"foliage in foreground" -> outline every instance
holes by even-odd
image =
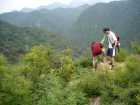
[[[18,64],[12,65],[8,64],[8,62],[4,56],[0,55],[0,105],[88,105],[89,97],[94,97],[101,96],[101,105],[140,105],[140,64],[139,66],[140,60],[140,55],[132,54],[124,58],[120,58],[125,54],[120,53],[119,58],[120,62],[123,62],[123,66],[118,64],[112,71],[92,71],[90,64],[83,65],[86,57],[81,58],[78,62],[74,61],[72,56],[72,52],[69,48],[61,52],[57,52],[49,47],[45,46],[36,46],[31,49],[21,60]],[[87,58],[86,61],[89,62]],[[89,69],[88,66],[89,65]]]

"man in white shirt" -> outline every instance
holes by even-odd
[[[117,38],[114,32],[113,32],[108,28],[104,28],[103,31],[106,35],[108,40],[108,47],[107,52],[107,56],[111,58],[110,66],[111,64],[112,66],[113,68],[114,62],[114,58],[116,54],[116,48],[115,48],[117,44]]]

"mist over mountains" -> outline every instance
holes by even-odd
[[[98,3],[94,5],[87,5],[87,4],[74,8],[67,7],[61,8],[64,6],[61,4],[55,4],[47,7],[45,6],[39,7],[38,9],[34,10],[28,9],[26,8],[21,11],[17,12],[13,12],[1,14],[0,16],[0,20],[8,22],[19,27],[34,27],[46,29],[50,31],[50,32],[54,32],[58,34],[59,35],[67,37],[70,40],[74,41],[75,43],[80,45],[80,47],[87,47],[91,41],[96,40],[101,40],[102,36],[103,36],[102,29],[102,28],[107,27],[106,26],[111,28],[114,31],[120,34],[121,36],[122,45],[124,46],[128,46],[128,44],[132,41],[140,39],[139,33],[140,17],[140,6],[139,8],[140,3],[139,0],[126,0],[124,1],[114,1],[107,3]]]
[[[104,2],[109,2],[114,0],[72,0],[69,4],[65,4],[60,2],[55,2],[51,4],[45,5],[45,4],[35,8],[32,8],[26,7],[20,10],[23,12],[31,12],[35,10],[48,9],[50,10],[58,8],[75,8],[79,7],[83,5],[93,5],[97,3]],[[118,1],[120,0],[115,0]]]
[[[90,3],[88,3],[84,1],[85,2],[79,1],[73,1],[69,4],[65,4],[57,2],[47,5],[42,5],[36,8],[25,8],[21,9],[21,12],[32,12],[33,11],[45,9],[50,10],[62,8],[66,8],[64,9],[69,8],[76,8],[80,7],[84,5],[90,5]]]
[[[68,31],[77,20],[80,15],[88,6],[89,5],[84,5],[77,8],[59,8],[51,10],[47,9],[38,9],[31,12],[19,12],[15,11],[13,12],[7,13],[0,15],[0,19],[8,22],[12,24],[16,25],[20,27],[31,27],[46,28],[50,31],[55,32],[61,34],[63,34]]]

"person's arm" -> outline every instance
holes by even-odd
[[[102,44],[104,44],[106,37],[104,36],[101,41]]]

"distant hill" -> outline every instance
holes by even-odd
[[[47,28],[49,31],[56,32],[59,34],[63,34],[68,32],[67,31],[77,20],[80,14],[89,6],[85,5],[84,5],[77,8],[59,8],[51,10],[45,9],[38,9],[34,11],[30,12],[13,12],[2,14],[0,16],[0,20],[6,21],[12,24],[16,25],[20,27],[27,27],[25,26],[32,27]]]
[[[23,9],[19,11],[21,12],[25,12],[26,13],[34,11],[36,9],[28,8],[23,8]]]
[[[73,29],[76,34],[77,32],[77,38],[84,38],[80,41],[83,42],[89,43],[93,40],[101,40],[102,34],[103,36],[102,30],[104,27],[108,27],[112,28],[113,31],[118,32],[121,36],[122,45],[125,46],[129,44],[130,44],[131,41],[136,40],[140,40],[140,18],[140,1],[138,0],[126,0],[124,1],[115,1],[108,3],[99,3],[90,7],[83,12],[80,16],[78,20],[75,25],[74,29]]]
[[[5,13],[0,15],[0,20],[2,20],[18,26],[19,27],[34,27],[46,29],[51,32],[54,32],[58,34],[58,35],[62,35],[73,41],[77,45],[78,45],[82,48],[87,48],[91,41],[96,40],[101,40],[102,36],[103,36],[102,29],[105,27],[109,27],[115,32],[119,33],[121,38],[121,42],[123,47],[128,47],[131,41],[138,40],[140,39],[140,31],[139,33],[140,27],[139,29],[140,23],[140,0],[124,0],[120,1],[115,1],[108,3],[99,3],[95,5],[89,6],[91,5],[83,5],[77,8],[59,8],[48,10],[46,6],[40,9],[35,10],[31,12],[15,12]]]
[[[28,51],[32,46],[36,45],[45,44],[50,45],[54,48],[60,50],[64,49],[64,48],[68,47],[69,43],[63,36],[63,38],[60,36],[53,33],[49,32],[45,29],[31,28],[28,27],[20,28],[16,26],[10,24],[6,22],[0,21],[0,53],[2,53],[7,56],[10,60],[14,61],[14,60],[18,59],[18,57]]]
[[[51,9],[49,10],[60,8],[68,8],[68,5],[67,5],[60,3],[57,2],[46,6],[41,6],[38,8],[36,9]]]

